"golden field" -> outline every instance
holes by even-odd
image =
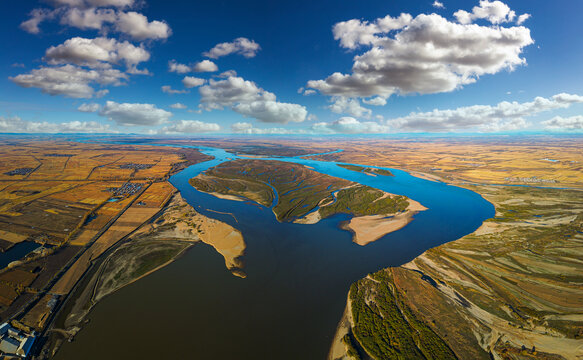
[[[169,200],[175,190],[167,180],[171,174],[190,164],[210,159],[196,150],[151,146],[88,144],[63,141],[39,140],[26,140],[9,137],[0,140],[0,251],[8,252],[15,244],[26,241],[44,245],[0,270],[0,320],[22,317],[28,324],[42,327],[47,319],[46,304],[54,294],[65,295],[76,283],[93,260],[160,211]]]

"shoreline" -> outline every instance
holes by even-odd
[[[353,241],[359,245],[364,246],[381,238],[386,235],[401,229],[410,223],[414,219],[414,215],[421,211],[428,209],[415,200],[409,199],[409,205],[406,211],[391,216],[390,214],[384,215],[371,215],[356,217],[342,223],[341,228],[353,233]]]
[[[351,310],[350,289],[347,295],[346,303],[343,314],[337,326],[330,348],[328,355],[326,359],[329,360],[351,360],[347,353],[346,346],[342,340],[346,335],[351,333],[351,329],[353,325],[353,322]]]

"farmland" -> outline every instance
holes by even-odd
[[[34,251],[14,259],[9,265],[0,271],[0,317],[2,321],[15,318],[34,329],[42,330],[56,304],[69,293],[96,259],[163,209],[176,190],[166,181],[170,175],[186,166],[211,158],[193,149],[130,145],[112,145],[90,144],[45,139],[25,140],[9,137],[0,139],[0,210],[0,249],[6,257],[17,244],[37,244]]]

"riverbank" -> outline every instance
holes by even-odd
[[[139,228],[126,240],[110,250],[106,257],[95,264],[95,268],[89,271],[68,301],[69,303],[58,316],[62,318],[49,330],[53,335],[49,342],[51,349],[44,352],[54,354],[64,339],[73,337],[81,330],[88,314],[102,299],[135,282],[169,265],[185,254],[185,252],[197,243],[203,242],[211,246],[224,257],[226,267],[234,276],[245,277],[241,258],[245,250],[245,244],[241,233],[228,224],[209,218],[198,213],[184,200],[180,194],[176,193],[156,220]]]
[[[382,270],[372,275],[376,281],[371,281],[369,277],[357,281],[351,291],[358,289],[359,298],[365,299],[367,306],[355,310],[352,302],[347,304],[348,311],[359,311],[359,323],[353,324],[351,330],[364,348],[376,358],[386,358],[401,346],[398,340],[387,342],[382,335],[395,330],[400,334],[396,339],[417,336],[421,331],[436,336],[434,343],[419,347],[419,352],[429,351],[436,343],[445,353],[451,350],[457,358],[489,359],[504,358],[574,359],[583,357],[581,319],[579,315],[583,309],[583,290],[579,285],[582,281],[583,266],[580,261],[583,251],[583,192],[572,190],[483,185],[485,186],[467,186],[494,204],[496,208],[496,216],[488,220],[473,233],[451,242],[428,250],[407,264]],[[336,343],[331,349],[338,359],[346,355]],[[379,316],[386,320],[378,324],[370,320]],[[415,318],[417,322],[408,324],[401,320]],[[347,322],[343,316],[341,324]]]

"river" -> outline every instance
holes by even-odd
[[[219,148],[197,147],[204,153],[214,156],[213,160],[191,166],[171,177],[170,181],[196,210],[207,216],[229,223],[243,233],[247,246],[244,259],[247,278],[243,279],[233,276],[225,267],[223,258],[210,246],[198,244],[172,264],[102,300],[89,315],[90,321],[72,342],[63,345],[55,359],[243,359],[325,359],[344,306],[350,284],[370,273],[386,267],[403,265],[428,249],[471,233],[486,219],[494,216],[494,207],[479,195],[468,190],[414,177],[404,171],[389,169],[395,176],[372,176],[338,167],[336,163],[302,159],[298,157],[262,158],[304,164],[319,172],[357,182],[389,192],[407,196],[430,208],[416,215],[414,220],[404,228],[363,247],[352,242],[350,233],[338,228],[338,222],[349,218],[345,215],[338,215],[310,225],[277,222],[271,209],[256,204],[221,199],[195,190],[187,181],[202,171],[238,157]],[[206,209],[234,214],[236,220],[230,215],[216,213]]]

